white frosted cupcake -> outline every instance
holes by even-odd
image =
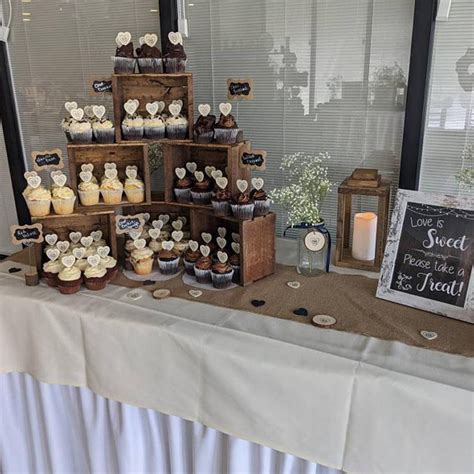
[[[26,190],[23,194],[29,210],[31,217],[43,217],[49,215],[50,211],[51,203],[51,192],[42,186],[32,189]]]
[[[123,138],[127,140],[142,140],[144,133],[144,120],[140,115],[134,114],[132,115],[127,115],[122,122],[122,128]]]
[[[183,115],[179,114],[180,115],[173,115],[167,118],[166,123],[166,134],[169,139],[186,139],[188,132],[188,120]]]
[[[73,119],[69,127],[69,132],[72,142],[77,144],[88,143],[92,143],[92,136],[93,136],[91,123],[85,119],[77,121]]]
[[[65,186],[59,187],[60,186],[53,188],[52,193],[52,199],[51,199],[55,213],[59,215],[68,215],[74,213],[74,205],[76,200],[76,196],[71,188]]]
[[[141,179],[137,178],[126,178],[124,188],[127,199],[130,203],[142,203],[145,199],[145,187],[144,183]]]
[[[99,186],[96,182],[90,181],[88,182],[81,182],[78,186],[78,192],[81,203],[84,206],[91,206],[99,204],[100,193]]]
[[[149,115],[148,117],[144,119],[144,133],[146,138],[157,140],[165,138],[165,133],[166,129],[165,122],[162,116],[158,115],[159,116],[153,116]]]
[[[114,143],[115,135],[115,129],[113,124],[110,120],[106,119],[100,119],[102,120],[95,121],[92,125],[93,133],[95,140],[99,143]]]

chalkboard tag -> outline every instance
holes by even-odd
[[[145,223],[144,215],[140,214],[136,215],[126,215],[128,216],[119,215],[115,216],[116,226],[116,234],[125,234],[131,231],[142,231]]]
[[[41,171],[57,169],[64,169],[64,163],[62,154],[62,150],[57,148],[57,149],[41,151],[33,151],[31,154],[34,169],[37,171]]]
[[[34,243],[41,243],[44,239],[42,230],[43,228],[42,224],[36,223],[38,224],[24,225],[23,226],[17,225],[12,225],[10,228],[11,232],[12,242],[15,245],[22,245],[20,244],[30,245]]]
[[[253,89],[253,79],[236,79],[228,78],[227,81],[227,98],[231,100],[251,100],[254,98]]]
[[[241,168],[253,169],[258,170],[265,170],[266,164],[266,158],[267,152],[264,150],[242,150],[240,154],[239,163]]]
[[[110,77],[107,77],[103,78],[96,78],[92,79],[91,84],[91,91],[92,89],[91,95],[99,94],[103,94],[107,93],[108,94],[112,93],[112,81]]]

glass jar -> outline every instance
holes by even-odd
[[[297,272],[302,275],[307,276],[318,276],[329,271],[330,253],[331,241],[329,232],[325,226],[324,222],[317,224],[309,224],[303,223],[293,228],[298,229],[298,255]]]

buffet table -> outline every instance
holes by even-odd
[[[26,287],[22,276],[2,272],[0,267],[0,374],[25,373],[45,384],[79,387],[76,397],[100,396],[106,398],[108,403],[120,402],[131,409],[146,409],[147,416],[178,417],[176,424],[194,422],[186,436],[201,436],[205,430],[215,430],[213,437],[225,435],[268,447],[249,448],[251,452],[270,448],[307,460],[304,470],[316,472],[314,463],[351,472],[468,472],[473,471],[474,359],[410,346],[402,343],[314,327],[296,322],[174,298],[154,300],[146,287],[133,290],[134,298],[130,298],[130,289],[113,285],[98,293],[84,290],[75,295],[65,296],[45,286]],[[41,403],[29,402],[26,393],[40,395],[48,388],[23,375],[0,375],[2,410],[11,414],[14,406],[19,409],[21,402],[7,403],[24,391],[27,420],[41,414]],[[20,465],[39,466],[42,461],[29,450],[14,454],[10,449],[19,428],[11,421],[0,433],[0,451],[4,472],[10,472]],[[101,424],[98,403],[89,404],[90,413],[73,413],[70,427],[78,416],[89,417],[90,425]],[[250,462],[252,472],[279,472],[269,457],[262,456],[258,467]],[[64,457],[48,456],[50,471],[65,470]],[[304,465],[293,457],[285,469],[301,472]],[[83,447],[89,431],[74,433],[74,442]],[[120,431],[126,424],[124,407],[117,425],[109,429]],[[185,450],[179,456],[191,456],[198,463],[200,453]],[[176,470],[186,472],[190,465],[174,465]],[[139,448],[148,455],[155,444]],[[89,470],[101,470],[90,458]],[[42,443],[54,447],[54,440],[48,437]],[[213,465],[216,472],[225,470],[219,462]],[[33,431],[27,437],[41,437],[41,432]],[[109,470],[118,470],[117,465],[108,463]],[[122,452],[118,443],[114,454]]]

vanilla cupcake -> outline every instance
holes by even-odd
[[[173,139],[186,139],[188,132],[188,120],[181,114],[182,106],[182,101],[173,101],[168,108],[171,115],[166,120],[166,133],[168,138]]]
[[[48,286],[53,287],[57,287],[57,279],[59,272],[64,268],[60,260],[55,260],[53,261],[49,260],[43,264],[42,271],[42,277],[46,282]]]
[[[124,188],[127,199],[130,203],[142,203],[145,199],[145,186],[142,180],[138,177],[127,177],[125,181]]]
[[[140,140],[143,138],[144,130],[144,121],[142,116],[137,113],[137,110],[139,106],[139,101],[136,99],[129,99],[123,106],[126,113],[125,118],[123,119],[121,127],[122,129],[123,138],[127,140]]]
[[[39,187],[31,190],[25,198],[31,217],[41,217],[49,215],[50,211],[51,199],[51,192],[43,187]]]
[[[94,291],[100,290],[105,288],[108,281],[107,276],[107,270],[103,266],[99,264],[100,265],[91,265],[86,268],[84,272],[84,282],[87,289]]]
[[[113,123],[109,120],[105,118],[100,119],[102,120],[95,121],[92,125],[93,133],[95,140],[99,143],[114,143],[115,133],[115,129]]]
[[[104,203],[110,205],[116,205],[121,204],[122,200],[123,189],[123,185],[118,178],[116,169],[114,170],[106,170],[106,173],[102,180],[100,187],[100,190]]]
[[[60,187],[58,186],[52,190],[52,202],[55,213],[59,215],[68,215],[74,213],[74,206],[76,199],[76,197],[72,189],[66,186]]]
[[[152,273],[153,263],[153,259],[154,253],[149,247],[145,247],[140,249],[136,248],[131,252],[130,259],[132,265],[135,272],[140,275],[146,275]]]
[[[73,119],[69,126],[69,132],[72,142],[77,144],[86,143],[92,143],[92,127],[89,121],[84,119],[80,120],[75,120]]]
[[[65,267],[59,272],[58,277],[57,284],[59,291],[63,294],[73,294],[79,292],[82,281],[82,277],[81,270],[74,265],[70,267]]]
[[[90,181],[86,182],[82,181],[78,186],[78,192],[81,203],[84,206],[91,206],[99,204],[100,193],[99,186],[96,182]]]
[[[150,139],[157,140],[165,138],[165,134],[166,128],[165,121],[161,115],[154,116],[150,115],[144,119],[144,131],[145,137]]]

